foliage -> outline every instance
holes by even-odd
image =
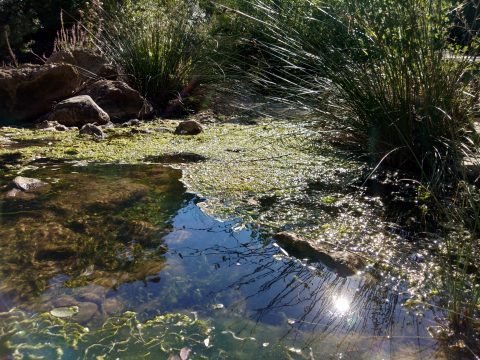
[[[72,16],[78,16],[78,11],[82,6],[86,4],[86,0],[76,0],[72,1],[62,0],[5,0],[0,2],[0,53],[7,54],[7,45],[5,37],[5,32],[7,33],[9,42],[13,50],[17,55],[32,50],[40,54],[51,51],[53,47],[53,41],[56,32],[60,26],[60,20],[59,15],[62,9]],[[0,61],[8,59],[4,56],[0,56]]]
[[[254,82],[263,85],[273,97],[289,103],[301,103],[320,111],[330,119],[332,125],[350,133],[376,161],[386,157],[385,161],[396,166],[410,168],[414,166],[433,174],[442,166],[442,170],[457,165],[461,157],[460,144],[467,144],[471,125],[471,112],[476,99],[473,90],[465,80],[465,74],[475,66],[464,49],[450,45],[448,37],[449,15],[450,8],[443,0],[401,1],[394,0],[342,1],[318,1],[310,0],[289,5],[294,9],[286,8],[282,2],[271,0],[266,2],[254,1],[255,8],[262,16],[253,15],[264,32],[266,39],[256,43],[265,59],[275,58],[273,65],[266,62],[258,71],[250,73]]]
[[[149,0],[140,2],[126,1],[112,14],[105,14],[102,33],[96,38],[98,48],[124,71],[132,84],[161,109],[165,109],[171,99],[179,99],[180,101],[192,91],[201,79],[205,79],[207,50],[206,23],[205,15],[195,1],[166,0],[162,1]]]

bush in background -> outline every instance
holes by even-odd
[[[140,2],[126,1],[112,13],[103,13],[102,30],[95,40],[97,46],[105,56],[116,64],[128,78],[130,83],[152,102],[157,108],[165,110],[172,99],[176,99],[180,102],[191,93],[200,81],[205,81],[211,71],[211,66],[206,66],[209,55],[208,21],[205,13],[195,1],[173,0],[152,0]]]
[[[416,168],[431,176],[440,171],[455,171],[463,156],[463,151],[473,142],[471,129],[472,111],[477,98],[474,88],[468,83],[466,74],[477,67],[463,47],[452,45],[450,38],[452,4],[442,0],[362,0],[340,1],[307,0],[293,3],[274,0],[256,1],[252,3],[254,11],[249,17],[254,17],[265,35],[255,45],[260,49],[263,58],[274,59],[273,66],[265,65],[250,74],[255,84],[262,84],[276,98],[286,102],[306,105],[323,113],[333,127],[347,131],[375,161],[383,161],[397,167]]]
[[[31,61],[37,59],[29,53],[32,51],[40,56],[44,54],[49,55],[53,49],[53,44],[57,31],[60,27],[60,13],[62,9],[73,17],[78,17],[80,9],[88,3],[86,0],[4,0],[0,2],[0,62],[12,62],[6,39],[6,35],[12,51],[20,61]],[[74,23],[73,18],[66,19],[68,23]]]

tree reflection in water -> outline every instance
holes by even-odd
[[[176,241],[176,231],[166,237],[166,241],[169,246],[169,259],[180,265],[182,273],[189,273],[191,283],[208,288],[208,293],[204,302],[224,300],[228,315],[253,320],[245,322],[235,331],[254,336],[258,325],[274,325],[285,329],[279,341],[293,342],[302,348],[312,348],[314,352],[351,354],[357,356],[371,352],[385,354],[402,351],[403,357],[415,358],[425,352],[431,354],[437,350],[437,344],[428,334],[426,327],[433,324],[434,313],[428,311],[425,316],[408,313],[400,304],[408,297],[405,291],[405,285],[386,271],[380,272],[370,267],[360,274],[346,278],[340,277],[320,263],[313,263],[288,257],[268,238],[251,229],[236,231],[234,222],[219,222],[203,214],[200,209],[192,203],[179,212],[174,220],[174,227],[191,235],[181,241]]]

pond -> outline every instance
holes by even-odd
[[[430,336],[428,328],[436,325],[434,310],[416,312],[402,306],[407,298],[406,285],[394,274],[371,266],[351,277],[341,277],[325,265],[291,257],[261,228],[236,220],[220,221],[204,213],[201,208],[208,200],[187,192],[181,181],[182,171],[157,165],[38,164],[21,174],[49,183],[39,192],[21,194],[12,198],[3,195],[0,205],[0,358],[91,359],[390,359],[446,358],[443,347]]]

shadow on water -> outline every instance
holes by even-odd
[[[234,220],[222,222],[204,214],[199,199],[186,193],[177,170],[153,165],[131,166],[113,165],[78,167],[57,165],[38,169],[27,174],[51,183],[49,190],[29,200],[3,198],[0,209],[0,297],[4,311],[16,307],[11,313],[1,313],[0,357],[16,351],[26,356],[48,356],[61,353],[70,358],[165,358],[189,349],[191,358],[232,359],[390,359],[447,358],[440,346],[428,335],[427,326],[434,325],[434,312],[428,311],[423,315],[411,313],[399,305],[408,297],[404,283],[389,272],[380,272],[371,267],[353,277],[341,278],[322,264],[291,258],[259,229]]]

